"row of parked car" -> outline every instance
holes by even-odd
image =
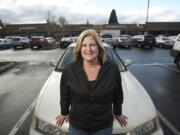
[[[0,48],[15,48],[13,49],[21,48],[25,48],[30,47],[31,49],[38,48],[42,48],[49,45],[54,45],[56,41],[53,37],[46,37],[46,38],[43,36],[33,36],[30,38],[23,36],[7,36],[4,38],[0,38]]]
[[[152,35],[137,35],[133,36],[127,35],[121,35],[118,37],[112,37],[112,35],[106,34],[101,36],[102,41],[107,43],[113,46],[114,48],[119,47],[125,47],[129,48],[134,47],[138,47],[140,48],[148,46],[150,48],[156,47],[167,48],[172,48],[173,45],[175,41],[176,36],[164,37],[166,36],[159,36],[155,37]]]

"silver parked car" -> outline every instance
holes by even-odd
[[[46,39],[49,45],[54,45],[56,41],[53,37],[48,37],[44,38]]]
[[[128,118],[128,123],[126,127],[121,127],[116,119],[114,119],[113,126],[113,134],[116,135],[163,135],[163,132],[159,122],[157,112],[155,107],[150,97],[144,88],[133,75],[130,71],[128,71],[125,65],[131,64],[131,62],[126,60],[125,64],[122,61],[113,49],[113,48],[105,43],[103,43],[107,53],[107,59],[117,65],[119,69],[119,73],[121,74],[122,82],[124,97],[124,101],[122,107],[123,112]],[[56,119],[55,121],[56,116],[60,114],[60,81],[63,70],[65,66],[73,61],[73,50],[76,44],[74,43],[67,47],[64,53],[58,62],[54,70],[42,88],[40,93],[36,101],[36,105],[35,106],[31,125],[29,133],[31,135],[68,135],[69,131],[69,123],[64,123],[61,128],[56,126]],[[53,61],[51,64],[56,65]]]
[[[12,46],[12,41],[14,37],[15,36],[6,36],[5,38],[1,38],[0,41],[0,48],[11,48]]]
[[[130,37],[126,36],[121,36],[117,38],[118,40],[118,46],[121,47],[131,48],[133,44],[132,39]]]
[[[24,37],[16,36],[18,37],[14,37],[12,40],[12,46],[15,50],[16,49],[20,47],[21,48],[25,48],[29,47],[30,43],[30,39],[28,37]]]

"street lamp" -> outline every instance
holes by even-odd
[[[146,21],[146,27],[145,32],[146,30],[145,34],[148,35],[148,22],[149,12],[149,8],[150,0],[148,0],[147,10]]]

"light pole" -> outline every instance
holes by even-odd
[[[146,21],[146,25],[145,34],[148,35],[148,22],[149,12],[149,8],[150,0],[148,0],[147,10]]]
[[[61,39],[63,36],[63,25],[64,24],[60,23],[61,31]]]

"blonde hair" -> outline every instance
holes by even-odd
[[[74,49],[73,56],[74,54],[74,60],[76,61],[80,59],[82,59],[81,52],[82,43],[85,37],[90,36],[92,36],[94,39],[98,47],[98,53],[99,51],[98,55],[98,59],[101,64],[104,64],[106,61],[106,52],[98,35],[96,31],[92,29],[88,29],[88,30],[83,31],[80,35],[77,41],[76,45]]]

